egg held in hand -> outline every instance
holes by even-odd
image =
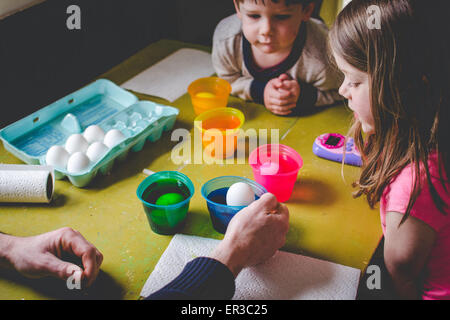
[[[255,199],[255,194],[251,186],[246,183],[242,182],[237,182],[230,186],[227,192],[226,201],[227,205],[232,206],[247,206],[252,203]]]

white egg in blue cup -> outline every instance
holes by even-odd
[[[252,189],[254,198],[253,201],[259,199],[267,191],[263,186],[252,180],[243,177],[235,176],[222,176],[210,180],[203,185],[201,189],[201,194],[206,200],[208,209],[214,229],[218,232],[224,234],[229,223],[236,213],[237,213],[251,203],[248,199],[249,195],[244,186],[239,183],[243,183],[247,185]],[[228,195],[228,203],[239,203],[240,201],[244,201],[246,205],[237,206],[227,204],[227,195],[232,185],[235,190],[231,190],[232,195]]]

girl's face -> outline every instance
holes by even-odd
[[[369,83],[369,78],[368,74],[357,69],[345,61],[340,55],[334,54],[335,59],[338,67],[343,73],[345,77],[343,83],[339,89],[339,93],[348,100],[349,107],[354,113],[356,118],[361,122],[363,131],[367,134],[373,134],[375,126],[373,116],[371,110]]]
[[[296,38],[302,21],[308,20],[310,15],[309,10],[303,10],[302,4],[293,4],[286,6],[283,1],[276,3],[269,1],[265,1],[264,4],[260,1],[246,1],[239,3],[235,3],[237,13],[242,22],[243,33],[252,46],[263,53],[267,54],[279,52],[284,52],[291,49]]]

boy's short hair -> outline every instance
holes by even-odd
[[[297,4],[308,5],[316,0],[253,0],[256,4],[259,1],[265,4],[265,1],[271,1],[275,3],[283,2],[284,1],[285,5],[288,6],[292,4]],[[243,2],[246,0],[236,0],[236,1],[238,4]]]

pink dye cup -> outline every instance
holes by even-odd
[[[287,146],[280,144],[267,144],[259,147],[252,151],[249,157],[249,163],[252,167],[255,181],[264,186],[268,191],[276,196],[279,202],[284,202],[290,199],[300,168],[303,166],[303,161],[300,155],[293,149]]]

